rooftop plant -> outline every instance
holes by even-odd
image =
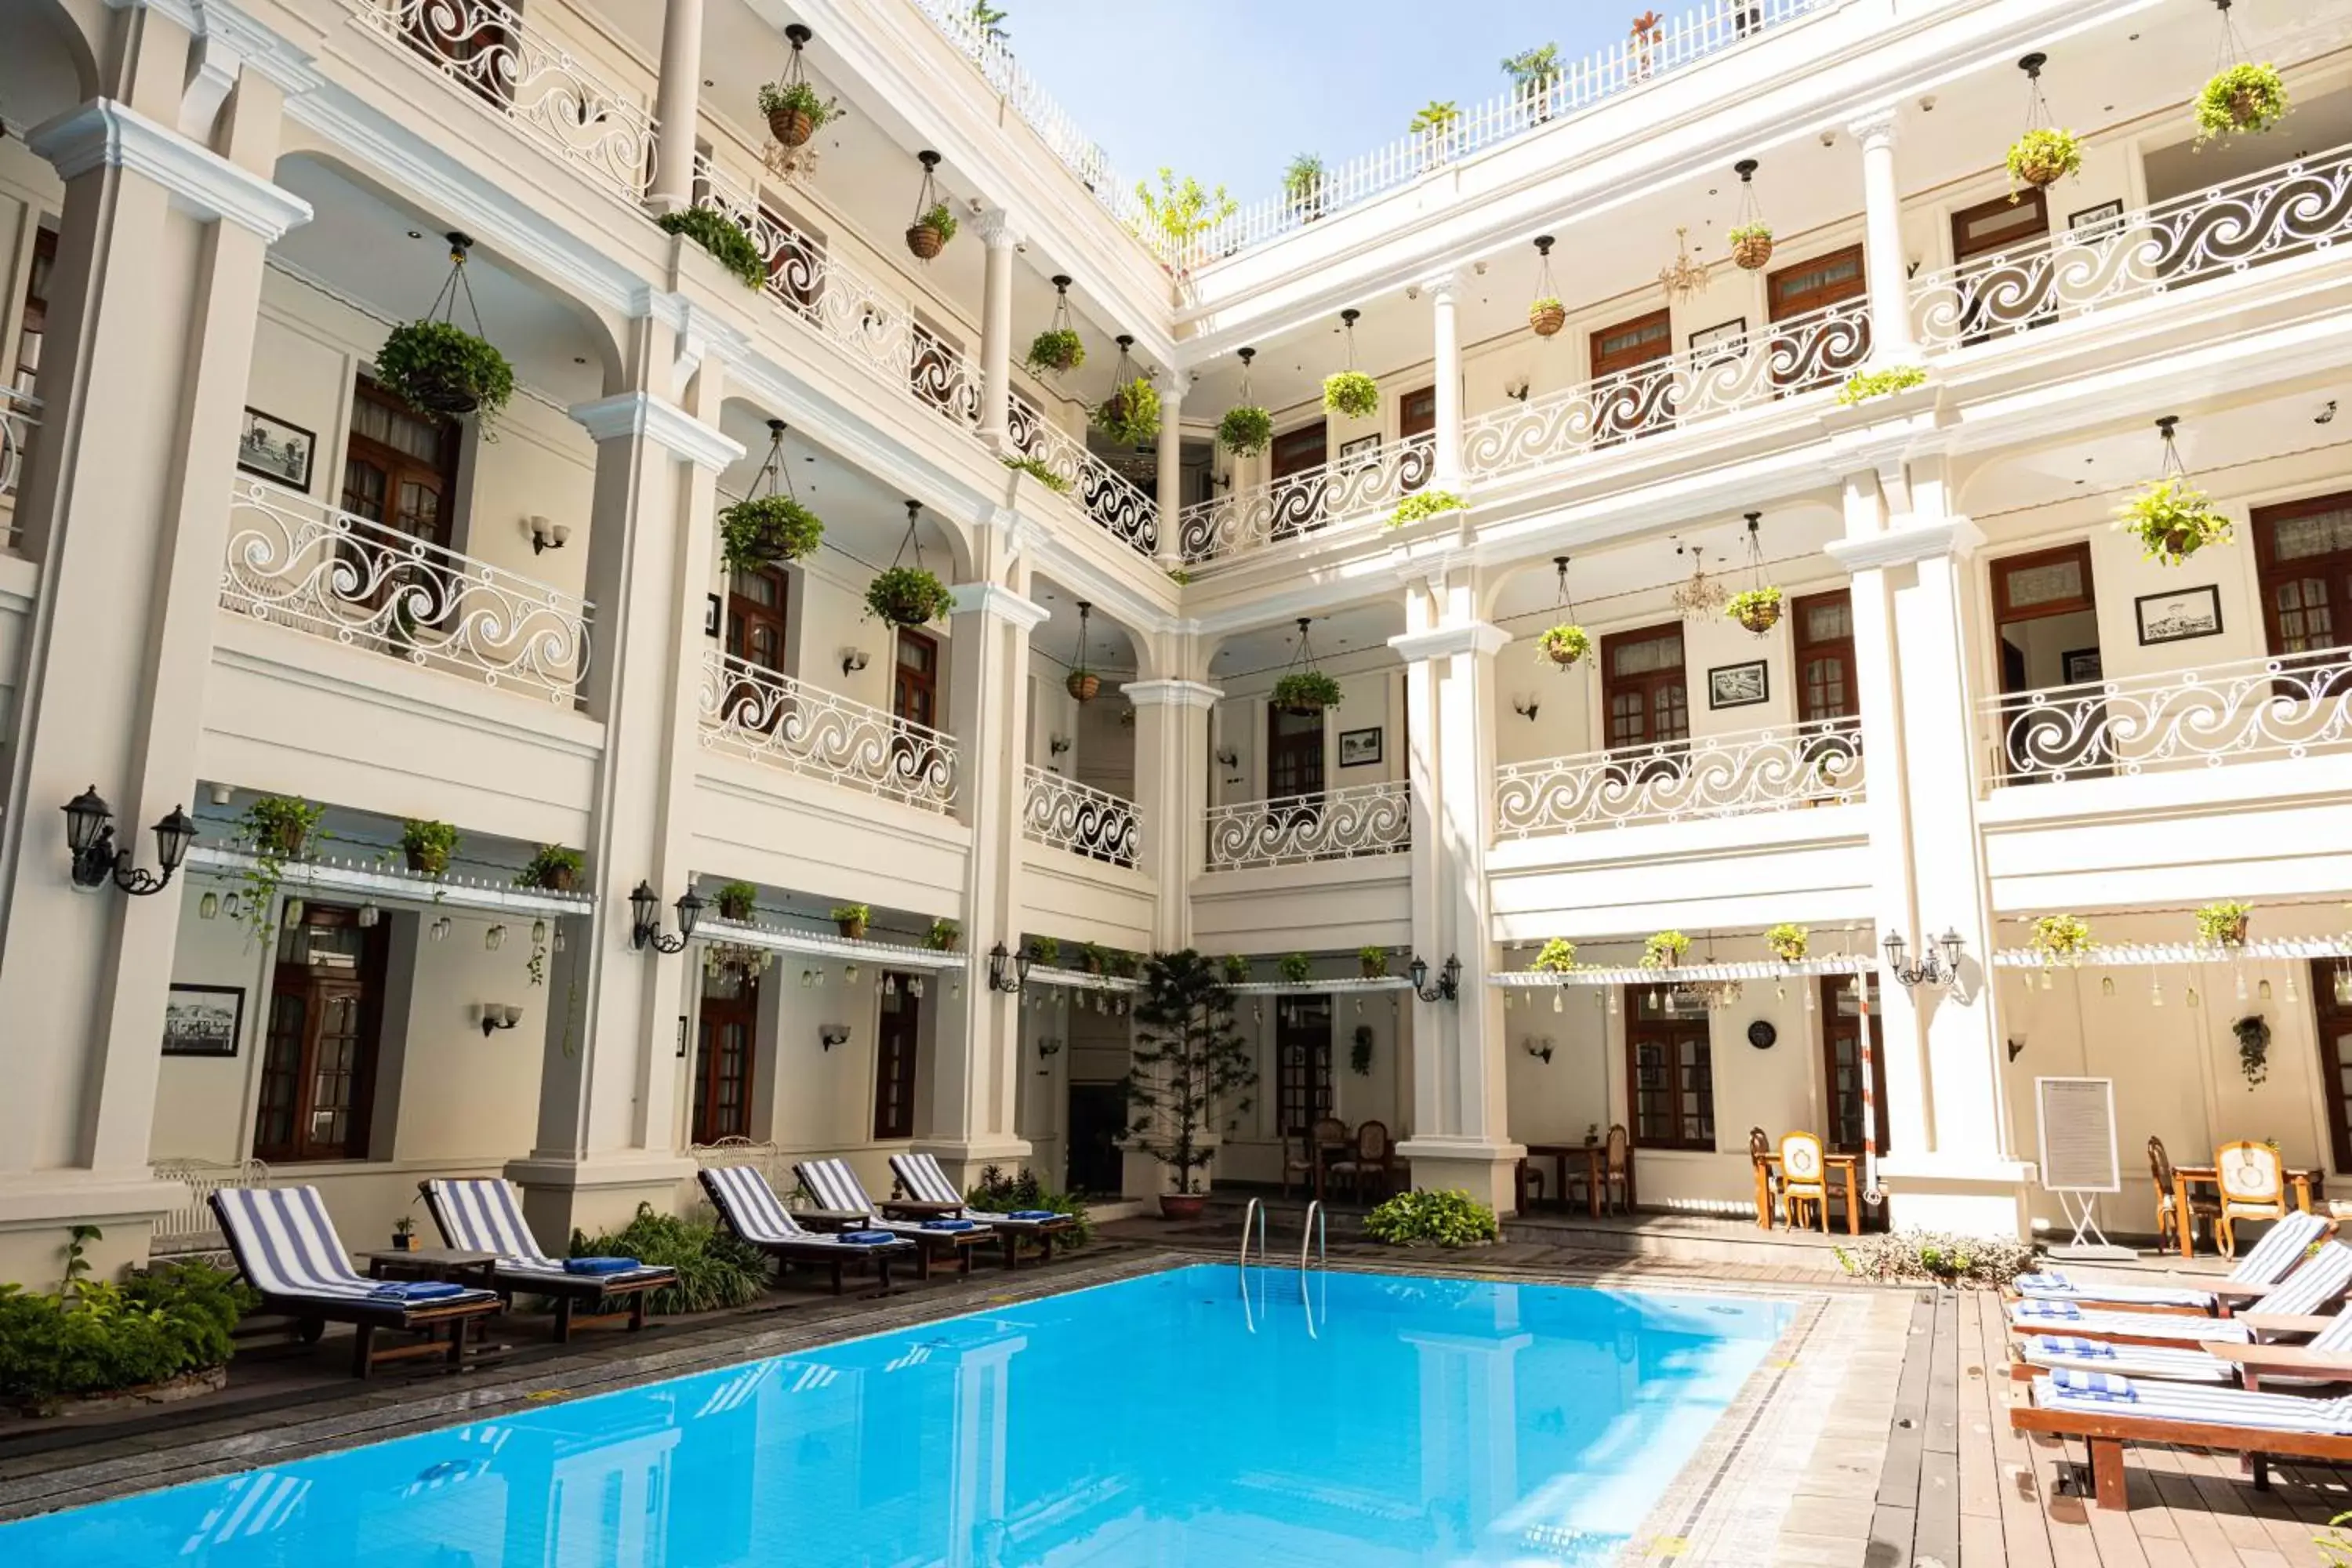
[[[1448,511],[1469,510],[1470,503],[1460,496],[1444,490],[1426,489],[1411,494],[1399,503],[1387,524],[1390,528],[1400,528]]]
[[[1170,254],[1181,257],[1190,251],[1193,241],[1222,225],[1238,210],[1238,205],[1221,184],[1210,191],[1190,174],[1179,181],[1171,167],[1158,170],[1160,190],[1155,193],[1147,182],[1139,182],[1135,191],[1143,214],[1137,223],[1147,237],[1156,236],[1164,241]]]

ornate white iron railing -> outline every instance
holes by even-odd
[[[1412,826],[1410,785],[1402,781],[1357,786],[1214,808],[1207,814],[1207,868],[1214,871],[1399,853],[1410,849]]]
[[[643,103],[611,84],[499,0],[346,0],[363,24],[408,49],[556,153],[577,163],[631,202],[642,200],[650,180],[657,121]]]
[[[0,386],[0,498],[13,499],[22,478],[22,467],[31,431],[37,426],[41,402],[30,395]]]
[[[1059,849],[1122,866],[1133,867],[1137,861],[1139,817],[1136,805],[1117,795],[1028,763],[1024,766],[1024,833],[1030,839]]]
[[[257,480],[241,479],[234,486],[219,598],[224,608],[405,658],[415,665],[532,692],[560,705],[570,705],[589,663],[591,604],[560,589]]]
[[[957,753],[953,739],[938,731],[733,658],[706,651],[700,687],[701,740],[707,749],[722,750],[928,809],[947,811],[955,798]]]
[[[782,1180],[786,1163],[779,1145],[772,1141],[756,1141],[741,1136],[726,1136],[707,1143],[691,1143],[688,1152],[699,1170],[748,1165],[758,1170],[774,1184]]]
[[[256,1159],[226,1163],[195,1159],[176,1159],[153,1162],[152,1172],[157,1182],[184,1184],[191,1190],[187,1204],[158,1217],[152,1235],[152,1250],[159,1255],[207,1251],[226,1247],[216,1217],[208,1202],[213,1194],[224,1190],[267,1187],[270,1176],[267,1164]]]
[[[1085,447],[1084,443],[1034,413],[1015,398],[1008,410],[1010,439],[1021,451],[1041,462],[1068,487],[1066,492],[1097,523],[1145,555],[1154,554],[1159,545],[1159,516],[1154,500]]]
[[[2339,647],[2000,696],[1981,703],[1995,784],[2041,783],[2218,765],[2231,762],[2352,751],[2352,648]]]
[[[2273,258],[2327,247],[2352,230],[2352,148],[2338,148],[2121,215],[2105,224],[2063,231],[2025,246],[1924,275],[1911,284],[1911,307],[1916,335],[1929,348],[1965,346],[2246,268]]]
[[[1406,494],[1428,482],[1433,468],[1433,438],[1424,434],[1381,447],[1377,452],[1339,458],[1265,484],[1232,491],[1183,509],[1178,518],[1180,549],[1187,561],[1196,562],[1238,555],[1312,531],[1378,511],[1391,510]]]
[[[1509,838],[1696,817],[1716,817],[1860,801],[1865,793],[1859,720],[1847,718],[1808,724],[1685,740],[1509,764],[1498,768],[1496,795],[1497,836]]]
[[[1326,171],[1313,191],[1285,194],[1251,204],[1198,241],[1184,262],[1196,267],[1284,234],[1549,123],[1603,99],[1641,85],[1827,5],[1829,0],[1710,0],[1669,21],[1561,65],[1547,81],[1512,89],[1467,110],[1440,134],[1410,134]],[[928,9],[950,0],[917,0]]]
[[[1488,479],[1780,398],[1837,385],[1867,357],[1869,343],[1866,308],[1858,300],[1774,323],[1735,342],[1676,353],[1659,362],[1485,414],[1464,424],[1465,478]]]

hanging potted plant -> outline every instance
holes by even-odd
[[[861,903],[835,906],[829,910],[829,917],[835,923],[839,936],[848,941],[863,941],[871,920],[871,908]]]
[[[1591,637],[1581,626],[1571,624],[1561,624],[1549,627],[1537,639],[1542,655],[1556,665],[1564,668],[1575,666],[1591,651]]]
[[[1083,341],[1074,325],[1066,293],[1072,279],[1066,275],[1056,274],[1052,279],[1056,290],[1056,301],[1049,326],[1034,339],[1024,362],[1034,375],[1059,375],[1084,364],[1086,355]]]
[[[2209,498],[2189,485],[2176,449],[2177,416],[2165,416],[2157,421],[2163,447],[2159,476],[2116,512],[2117,529],[2134,534],[2143,545],[2143,559],[2177,566],[2207,544],[2228,543],[2232,538],[2231,523],[2212,506]]]
[[[425,819],[404,819],[401,843],[408,870],[436,879],[446,874],[451,858],[459,841],[457,830],[448,823]]]
[[[918,627],[944,617],[952,607],[952,595],[936,575],[919,567],[894,566],[878,573],[869,584],[866,597],[868,613],[896,626]]]
[[[934,919],[927,931],[926,945],[933,951],[952,952],[956,950],[961,935],[960,923],[954,920],[942,917]]]
[[[1549,268],[1549,257],[1554,242],[1553,236],[1538,236],[1533,242],[1539,257],[1538,275],[1536,296],[1528,310],[1530,329],[1539,337],[1549,338],[1558,334],[1565,326],[1567,313]]]
[[[793,50],[784,73],[778,80],[762,85],[759,90],[759,106],[775,140],[786,149],[796,149],[805,144],[818,129],[838,113],[838,100],[823,98],[806,80],[803,49],[813,35],[808,27],[797,23],[787,26],[784,31]]]
[[[1578,967],[1575,944],[1567,938],[1557,937],[1547,940],[1530,966],[1537,973],[1565,974],[1574,972]]]
[[[2285,116],[2291,104],[2280,74],[2270,65],[2240,62],[2224,68],[2207,82],[2197,102],[2195,115],[2199,128],[2198,143],[2242,133],[2263,133]]]
[[[2071,132],[2054,125],[2040,85],[2040,74],[2047,57],[2039,51],[2025,55],[2018,64],[2028,79],[2026,129],[2006,154],[2012,205],[2020,199],[2021,186],[2045,187],[2063,177],[2079,174],[2082,159],[2081,141]]]
[[[2200,942],[2234,951],[2245,947],[2252,910],[2247,904],[2232,901],[2221,901],[2200,908],[2194,916]]]
[[[1773,253],[1772,229],[1763,217],[1754,189],[1753,177],[1759,164],[1756,159],[1743,159],[1734,166],[1741,183],[1736,223],[1726,235],[1734,262],[1743,270],[1757,271],[1768,267]]]
[[[1150,959],[1133,1005],[1137,1040],[1132,1068],[1122,1084],[1127,1101],[1138,1113],[1133,1129],[1137,1146],[1164,1163],[1173,1178],[1174,1191],[1160,1194],[1161,1213],[1170,1219],[1197,1219],[1207,1195],[1196,1189],[1196,1177],[1216,1156],[1202,1136],[1223,1100],[1257,1082],[1251,1045],[1234,1027],[1231,992],[1221,981],[1212,961],[1190,950]]]
[[[1283,193],[1292,213],[1301,222],[1313,221],[1322,216],[1324,208],[1325,165],[1316,154],[1303,153],[1294,157],[1286,169],[1282,180]]]
[[[2075,965],[2089,952],[2092,943],[2091,931],[2087,923],[2071,913],[2060,913],[2035,918],[2029,942],[2030,950],[2039,957],[2045,967],[2060,963]]]
[[[584,866],[584,858],[581,852],[557,845],[541,845],[513,881],[516,887],[562,892],[573,891]]]
[[[1352,418],[1366,418],[1377,414],[1379,407],[1379,391],[1373,377],[1356,370],[1352,331],[1360,311],[1352,308],[1340,311],[1347,343],[1347,368],[1326,378],[1323,384],[1324,403],[1328,411]]]
[[[1645,940],[1640,966],[1646,969],[1671,969],[1680,967],[1690,946],[1690,939],[1684,933],[1670,930],[1655,933]]]
[[[1340,705],[1341,691],[1337,680],[1320,671],[1308,669],[1286,674],[1276,682],[1271,695],[1275,707],[1304,718]]]
[[[447,235],[451,271],[423,318],[392,328],[373,361],[377,380],[385,389],[419,412],[452,416],[476,415],[488,426],[510,399],[515,385],[510,364],[480,333],[481,325],[464,268],[473,240],[460,232]],[[473,315],[477,331],[470,333],[454,324],[454,309],[461,291]]]
[[[938,189],[934,173],[942,157],[940,153],[926,149],[917,154],[924,171],[919,188],[914,218],[904,236],[909,250],[917,258],[927,261],[937,257],[957,233],[958,224]]]
[[[1751,633],[1761,636],[1772,630],[1780,617],[1783,601],[1781,590],[1775,585],[1738,592],[1728,600],[1727,611],[1728,616]]]
[[[1250,375],[1255,350],[1246,346],[1236,351],[1243,366],[1240,404],[1227,411],[1219,423],[1217,437],[1218,443],[1234,456],[1251,456],[1265,451],[1272,441],[1273,421],[1270,411],[1252,402]]]
[[[1114,444],[1139,447],[1156,441],[1160,429],[1161,407],[1158,393],[1148,377],[1138,374],[1118,383],[1111,395],[1091,411],[1094,424]]]
[[[791,496],[772,495],[747,499],[724,508],[719,517],[724,563],[730,573],[805,557],[815,551],[823,534],[823,522]]]
[[[1789,964],[1800,963],[1806,959],[1809,950],[1809,930],[1801,926],[1784,922],[1770,927],[1764,934],[1764,940],[1769,950],[1779,962]]]
[[[2250,1089],[2263,1084],[2267,1079],[2267,1053],[2273,1031],[2261,1015],[2249,1015],[2236,1020],[2231,1027],[2239,1046],[2242,1073]]]
[[[1100,678],[1087,668],[1087,629],[1092,605],[1086,600],[1077,603],[1080,619],[1076,662],[1066,679],[1066,687],[1072,698],[1082,704],[1091,701],[1099,694]]]

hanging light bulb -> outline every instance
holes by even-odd
[[[1621,1011],[1617,989],[1613,986],[1607,989],[1607,1011],[1610,1016],[1618,1016]]]
[[[2235,974],[2235,999],[2242,1002],[2248,999],[2248,987],[2242,970],[2239,968]]]
[[[2291,966],[2287,973],[2285,982],[2284,1001],[2291,1005],[2299,1001],[2294,970]]]
[[[357,913],[357,923],[361,929],[372,929],[379,922],[381,916],[381,910],[372,903],[363,903]]]
[[[503,924],[491,924],[485,932],[485,946],[488,951],[499,951],[502,946],[506,932]]]
[[[2159,1008],[2166,1005],[2159,974],[2152,977],[2149,1003],[2152,1007]]]
[[[2103,975],[2100,982],[2102,994],[2104,997],[2113,997],[2116,994],[2115,982],[2111,975]]]
[[[1816,1005],[1812,989],[1809,986],[1802,991],[1802,1002],[1803,1011],[1809,1015],[1816,1012]]]
[[[950,994],[951,998],[961,998],[962,985],[961,979],[959,975],[950,979]]]
[[[1560,1013],[1563,1009],[1563,999],[1560,990],[1555,989],[1552,999],[1552,1009],[1555,1014]]]
[[[431,939],[436,942],[445,940],[450,933],[453,924],[449,918],[445,916],[434,921],[431,930]]]
[[[233,891],[225,896],[222,902],[222,912],[228,919],[236,920],[241,918],[242,907],[238,894]]]
[[[2273,1000],[2273,987],[2270,980],[2265,976],[2258,982],[2256,994],[2261,1001],[2267,1002]]]
[[[2333,998],[2339,1006],[2352,1006],[2352,968],[2339,964],[2333,975]]]
[[[2040,981],[2040,988],[2044,992],[2050,992],[2054,988],[2053,976],[2049,968],[2044,967],[2041,973]]]
[[[543,945],[547,940],[547,924],[544,919],[534,920],[531,929],[531,940],[534,945]]]
[[[208,891],[199,900],[199,915],[202,920],[210,921],[215,919],[219,910],[220,900],[217,892]]]
[[[854,984],[857,980],[859,975],[859,966],[854,963],[845,965],[845,979],[846,983]]]
[[[2197,1008],[2200,1005],[2199,994],[2192,984],[2187,990],[2185,997],[2185,1005],[2192,1009]]]
[[[565,951],[567,939],[565,931],[560,925],[553,933],[551,946],[552,951],[559,953]],[[773,953],[763,953],[763,959],[772,961]]]
[[[1775,986],[1776,1000],[1785,1002],[1786,996],[1785,984],[1776,982]]]
[[[804,969],[800,979],[801,985],[805,989],[814,987],[814,975],[812,970]]]
[[[306,911],[306,906],[303,900],[298,898],[289,898],[286,902],[284,908],[284,922],[289,926],[298,926],[301,924]]]

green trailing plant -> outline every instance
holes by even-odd
[[[669,1268],[677,1273],[677,1282],[647,1293],[648,1312],[669,1315],[730,1310],[749,1305],[764,1292],[767,1260],[759,1250],[728,1234],[711,1219],[657,1213],[650,1203],[640,1203],[631,1222],[616,1232],[592,1237],[574,1231],[571,1243],[571,1257],[631,1257],[645,1264]],[[623,1305],[606,1298],[599,1302],[595,1310],[620,1310]]]
[[[584,858],[582,852],[557,845],[541,845],[515,879],[515,886],[554,890],[571,890],[584,868]]]
[[[397,324],[388,332],[373,361],[378,383],[418,412],[436,415],[474,414],[487,430],[514,393],[512,366],[493,345],[448,321],[423,320]]]
[[[1179,586],[1188,585],[1194,581],[1194,574],[1187,569],[1181,567],[1172,567],[1166,570],[1166,574],[1172,583]]]
[[[236,841],[251,858],[243,874],[242,914],[255,940],[266,946],[273,941],[277,930],[278,899],[288,862],[299,862],[310,833],[318,829],[325,809],[299,797],[263,795],[249,803],[238,819]]]
[[[47,1413],[65,1401],[152,1386],[224,1366],[234,1354],[233,1331],[241,1316],[259,1301],[227,1272],[197,1261],[161,1265],[119,1284],[89,1278],[87,1245],[103,1237],[97,1226],[75,1226],[69,1232],[61,1286],[56,1293],[29,1293],[15,1283],[0,1285],[0,1403],[31,1414]]]
[[[2006,159],[2012,205],[2019,200],[2023,186],[2047,186],[2061,178],[2079,174],[2082,162],[2081,140],[2070,131],[2053,127],[2039,127],[2026,131],[2010,149]]]
[[[1351,1037],[1349,1062],[1350,1069],[1357,1076],[1369,1077],[1372,1064],[1375,1041],[1374,1030],[1368,1025],[1359,1025],[1354,1028]]]
[[[404,819],[400,846],[410,870],[436,879],[444,875],[461,838],[457,829],[449,823],[425,819]]]
[[[2233,901],[2221,901],[2200,908],[2194,914],[2199,941],[2202,943],[2233,949],[2245,945],[2252,908],[2248,904]]]
[[[1282,179],[1283,193],[1294,210],[1309,220],[1321,216],[1326,169],[1322,160],[1314,153],[1301,153],[1294,157],[1285,170]]]
[[[656,222],[666,232],[691,238],[747,288],[757,291],[767,284],[767,260],[751,237],[738,224],[716,209],[697,206],[662,214]]]
[[[1270,444],[1273,434],[1273,419],[1269,411],[1260,406],[1244,405],[1230,408],[1220,420],[1217,431],[1217,442],[1229,452],[1238,456],[1251,456],[1265,451]]]
[[[2115,527],[2137,538],[2143,548],[2143,560],[2176,566],[2209,544],[2229,543],[2233,538],[2232,525],[2212,504],[2208,497],[2179,475],[2170,475],[2145,484],[2139,493],[2116,510]]]
[[[1313,961],[1307,953],[1295,952],[1281,958],[1277,963],[1277,973],[1285,983],[1296,984],[1307,983],[1312,975]]]
[[[1377,945],[1368,944],[1359,949],[1360,968],[1363,977],[1369,979],[1383,978],[1388,974],[1389,954],[1387,948]]]
[[[2266,1020],[2259,1014],[2240,1017],[2231,1026],[2239,1047],[2242,1072],[2251,1089],[2267,1081],[2267,1054],[2272,1039],[2272,1031]]]
[[[1237,954],[1226,954],[1222,962],[1223,976],[1229,985],[1245,984],[1250,980],[1252,973],[1252,962],[1246,955]]]
[[[754,569],[779,562],[802,559],[816,552],[824,533],[824,524],[814,513],[789,495],[773,494],[749,498],[725,507],[718,517],[722,559],[730,574]]]
[[[1085,362],[1086,353],[1082,338],[1074,328],[1053,328],[1040,332],[1034,338],[1024,362],[1032,373],[1038,375],[1059,374],[1081,367]]]
[[[1760,635],[1770,630],[1780,619],[1783,603],[1782,591],[1776,585],[1739,592],[1732,595],[1727,604],[1727,616],[1748,630]]]
[[[720,918],[738,922],[748,921],[751,917],[757,896],[757,887],[751,882],[740,880],[730,880],[717,890],[715,900]]]
[[[1135,221],[1138,231],[1148,239],[1157,236],[1171,258],[1186,257],[1198,238],[1221,226],[1238,210],[1238,204],[1221,184],[1211,190],[1189,174],[1180,181],[1168,166],[1157,170],[1160,188],[1156,193],[1147,182],[1139,181],[1135,190],[1142,216]]]
[[[1087,1195],[1078,1192],[1063,1193],[1051,1188],[1031,1169],[1024,1169],[1017,1175],[1008,1176],[999,1166],[988,1165],[964,1196],[970,1207],[986,1213],[1012,1213],[1025,1210],[1043,1210],[1068,1215],[1074,1223],[1055,1234],[1055,1246],[1077,1248],[1092,1240],[1095,1228]]]
[[[1373,1239],[1393,1246],[1433,1245],[1450,1248],[1489,1244],[1499,1238],[1499,1226],[1494,1209],[1461,1190],[1433,1191],[1416,1190],[1394,1194],[1379,1205],[1365,1219],[1365,1233]]]
[[[1123,445],[1141,446],[1156,440],[1160,428],[1161,406],[1158,392],[1147,376],[1138,376],[1116,388],[1112,394],[1090,412],[1093,422],[1111,441]]]
[[[1878,371],[1858,371],[1849,377],[1839,392],[1836,401],[1840,406],[1853,406],[1874,398],[1892,395],[1924,384],[1927,379],[1926,368],[1916,365],[1899,365]]]
[[[779,142],[788,146],[798,146],[839,113],[838,100],[825,98],[805,80],[782,80],[762,84],[758,94],[759,108]]]
[[[1806,928],[1784,921],[1770,928],[1764,934],[1765,944],[1775,958],[1784,963],[1800,963],[1806,958],[1809,951],[1810,933]]]
[[[1549,628],[1538,638],[1538,647],[1543,656],[1560,666],[1572,666],[1589,655],[1591,648],[1591,636],[1580,626],[1573,624],[1560,624]]]
[[[1640,967],[1654,969],[1673,969],[1680,966],[1690,947],[1690,938],[1679,931],[1670,930],[1655,933],[1645,940]]]
[[[2240,63],[2230,66],[2210,78],[2199,96],[2194,113],[2199,129],[2198,143],[2242,133],[2262,133],[2273,128],[2288,111],[2290,105],[2286,89],[2277,70],[2268,64]]]
[[[1379,411],[1379,394],[1377,383],[1370,374],[1356,370],[1344,370],[1327,377],[1323,383],[1324,403],[1327,410],[1351,418],[1369,418]]]
[[[1299,714],[1318,712],[1340,705],[1341,689],[1335,679],[1318,670],[1303,670],[1285,675],[1275,684],[1270,699],[1276,707]]]
[[[1450,511],[1469,510],[1471,504],[1464,498],[1450,491],[1429,489],[1412,493],[1399,503],[1387,524],[1391,528],[1400,528]]]
[[[1215,1157],[1202,1137],[1219,1103],[1258,1081],[1250,1046],[1234,1026],[1232,994],[1211,961],[1192,949],[1151,957],[1132,1005],[1138,1041],[1132,1067],[1122,1086],[1129,1104],[1136,1114],[1129,1130],[1139,1147],[1169,1167],[1177,1194],[1196,1193],[1196,1174]]]
[[[1029,456],[1017,457],[1005,457],[1001,459],[1008,468],[1026,474],[1057,494],[1067,494],[1071,488],[1070,482],[1052,470],[1042,459]]]
[[[960,226],[946,202],[938,202],[918,217],[912,227],[928,230],[937,233],[941,247],[953,240]]]
[[[865,599],[869,614],[895,626],[919,626],[944,617],[953,606],[952,594],[934,574],[919,567],[892,566],[878,573],[869,584]]]
[[[1566,974],[1577,969],[1577,950],[1573,942],[1562,937],[1554,937],[1546,942],[1530,966],[1537,973]]]
[[[2076,963],[2089,952],[2092,942],[2091,930],[2088,923],[2070,912],[2041,916],[2034,920],[2029,943],[2031,950],[2040,956],[2045,966],[2057,963]]]
[[[926,945],[934,951],[950,952],[955,949],[961,937],[961,928],[960,922],[952,919],[942,917],[933,920],[926,933]]]
[[[1921,1282],[1952,1286],[2002,1287],[2034,1266],[2034,1245],[2006,1238],[1958,1236],[1918,1228],[1863,1237],[1852,1246],[1834,1248],[1840,1264],[1849,1275],[1880,1282]]]

